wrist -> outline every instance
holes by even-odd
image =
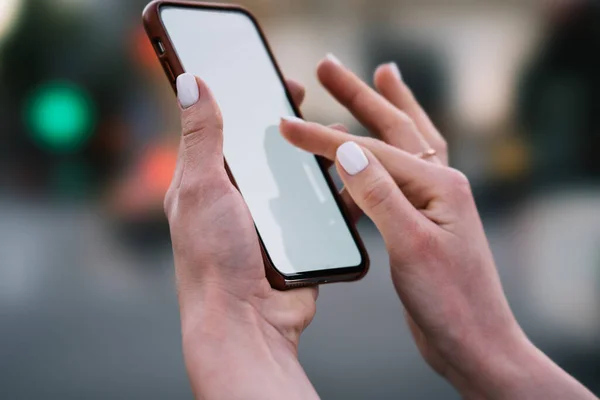
[[[206,286],[197,295],[195,305],[182,308],[182,331],[184,355],[192,386],[197,397],[209,399],[214,398],[275,399],[290,391],[298,394],[298,398],[316,398],[316,395],[298,360],[296,346],[280,335],[274,327],[267,323],[257,310],[259,309],[250,299],[242,298],[213,286]]]
[[[195,353],[202,355],[206,354],[206,358],[213,358],[212,354],[217,348],[220,352],[227,353],[239,352],[243,355],[251,351],[272,352],[279,354],[292,354],[295,358],[297,351],[296,346],[283,338],[275,328],[268,323],[259,312],[260,305],[256,304],[259,300],[239,296],[236,292],[231,292],[218,285],[207,285],[196,292],[196,297],[193,302],[188,298],[184,303],[180,298],[182,337],[184,349],[188,347],[193,348]],[[254,354],[258,356],[263,354]]]
[[[457,337],[449,343],[445,343],[440,349],[442,356],[446,363],[446,367],[439,371],[461,394],[463,398],[470,400],[497,398],[493,394],[497,394],[499,389],[505,387],[507,382],[512,384],[515,370],[519,365],[516,357],[522,357],[529,352],[525,335],[520,333],[516,330],[511,334],[507,333],[513,329],[509,329],[502,333],[497,331],[492,335],[475,335],[474,330]]]
[[[474,363],[475,369],[468,375],[468,392],[471,399],[517,399],[517,393],[521,393],[527,385],[531,384],[531,377],[540,366],[541,362],[538,351],[523,333],[504,343],[490,346],[481,354],[479,359]]]

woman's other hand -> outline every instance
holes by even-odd
[[[406,315],[419,350],[428,363],[468,398],[594,398],[589,392],[549,360],[531,344],[517,323],[506,300],[467,179],[462,173],[447,166],[446,144],[401,78],[396,66],[391,64],[379,67],[375,76],[377,93],[331,56],[319,65],[318,76],[326,89],[379,139],[358,137],[313,123],[296,121],[282,121],[281,128],[283,135],[296,146],[335,161],[338,170],[352,199],[373,221],[382,235],[389,253],[393,283],[406,309]],[[431,157],[431,148],[438,153]]]

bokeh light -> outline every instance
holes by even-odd
[[[37,89],[32,95],[26,110],[26,122],[29,128],[32,140],[42,148],[50,151],[63,152],[75,151],[81,148],[89,138],[94,128],[95,112],[92,101],[83,89],[67,82],[58,82],[45,85]]]
[[[177,147],[156,146],[148,149],[142,159],[141,166],[141,171],[142,177],[147,187],[161,196],[164,196],[169,186],[175,170],[177,159]]]
[[[22,0],[0,0],[0,42],[4,39],[15,25],[18,20],[19,12],[21,8],[22,4]]]
[[[162,72],[161,65],[157,58],[153,47],[144,29],[140,26],[132,32],[132,51],[131,53],[137,63],[148,70],[160,73]],[[161,74],[159,78],[164,79]]]

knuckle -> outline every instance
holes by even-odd
[[[347,103],[347,108],[352,111],[358,111],[366,115],[371,115],[375,116],[381,114],[380,106],[377,101],[375,101],[370,91],[362,89],[357,89],[349,96],[349,100]]]
[[[163,203],[163,209],[166,216],[170,221],[171,217],[171,216],[174,204],[174,196],[175,198],[173,191],[174,190],[171,186],[167,191],[164,198]]]
[[[360,90],[356,89],[349,97],[348,104],[350,109],[359,109],[363,108],[366,104],[368,99],[366,98],[364,90]]]
[[[379,139],[367,136],[363,137],[360,137],[360,141],[363,146],[367,148],[371,149],[377,146],[382,143]]]
[[[364,147],[372,152],[375,152],[379,149],[381,149],[381,146],[387,146],[384,142],[379,139],[371,137],[357,137],[357,143]]]
[[[389,121],[382,124],[381,133],[383,137],[392,137],[399,134],[403,134],[417,131],[416,125],[412,119],[405,113],[399,110]]]
[[[393,189],[392,185],[383,178],[385,177],[379,176],[372,181],[364,190],[363,195],[363,200],[366,207],[375,212],[384,212],[388,209]]]
[[[190,110],[188,115],[184,120],[182,124],[182,134],[184,137],[189,136],[203,136],[207,133],[216,132],[221,132],[223,129],[223,124],[220,111],[214,110],[209,111],[200,109],[201,110]]]
[[[200,177],[196,179],[184,179],[181,184],[177,193],[177,201],[182,204],[189,205],[191,204],[196,205],[211,204],[235,190],[229,179],[226,177],[213,177],[209,175],[208,177]]]
[[[335,130],[342,132],[347,133],[349,132],[348,128],[343,124],[339,123],[337,123],[330,126],[330,127]]]
[[[397,125],[401,128],[412,128],[416,127],[416,126],[413,120],[409,115],[404,112],[400,111],[398,111],[395,117]]]
[[[449,175],[449,182],[451,189],[453,193],[457,198],[462,199],[468,198],[472,196],[471,186],[468,177],[463,173],[455,169],[451,169]]]

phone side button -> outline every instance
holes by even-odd
[[[170,65],[167,60],[164,60],[161,62],[164,70],[167,75],[169,80],[173,83],[176,81],[176,78]]]

